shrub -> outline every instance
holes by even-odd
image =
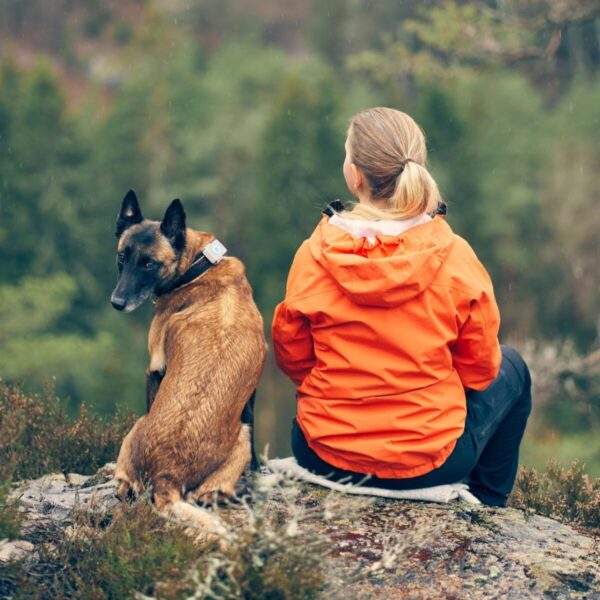
[[[112,515],[79,512],[72,515],[73,526],[68,528],[52,527],[39,533],[38,558],[35,563],[23,564],[19,572],[14,570],[4,584],[0,576],[0,594],[18,599],[83,598],[87,599],[134,598],[144,596],[168,600],[178,598],[245,598],[279,600],[307,600],[315,598],[324,585],[324,566],[328,546],[322,537],[303,525],[304,518],[323,518],[323,509],[313,510],[300,508],[289,502],[285,508],[274,506],[271,500],[280,490],[278,486],[262,486],[251,503],[246,501],[227,511],[232,520],[228,525],[227,548],[223,551],[209,547],[198,547],[180,525],[169,521],[155,511],[145,497],[132,505],[118,505]]]
[[[548,462],[546,471],[539,476],[535,468],[529,469],[522,467],[518,475],[510,501],[511,505],[517,508],[534,510],[534,512],[568,522],[576,523],[593,528],[600,528],[600,479],[593,481],[584,472],[585,465],[574,461],[569,469],[564,469],[554,462]]]
[[[17,502],[13,502],[8,497],[10,489],[10,480],[8,477],[4,478],[0,477],[0,540],[7,538],[12,539],[17,537],[19,533],[21,520]],[[4,469],[0,468],[0,472]]]
[[[295,500],[297,489],[294,483],[289,481],[281,488],[282,480],[279,475],[261,477],[253,494],[252,506],[244,502],[247,519],[243,527],[231,527],[226,552],[214,552],[202,557],[192,578],[196,582],[195,598],[250,598],[258,600],[309,600],[316,597],[325,585],[325,562],[331,543],[322,535],[309,528],[307,521],[333,518],[335,508],[326,504],[312,509],[299,506]],[[281,492],[284,502],[277,507],[271,500]]]
[[[74,513],[72,528],[56,528],[38,532],[40,539],[46,542],[38,546],[39,557],[35,563],[24,565],[20,577],[13,585],[14,600],[22,598],[43,600],[53,598],[81,598],[90,599],[133,598],[138,593],[168,599],[188,595],[192,588],[186,580],[186,572],[197,559],[198,552],[191,539],[181,528],[170,525],[156,513],[147,501],[143,500],[132,505],[119,505],[112,515],[96,515],[92,513]],[[163,585],[154,582],[168,582]]]
[[[10,476],[15,480],[34,478],[53,471],[93,474],[99,467],[116,458],[122,440],[131,427],[135,419],[134,415],[117,413],[109,422],[89,411],[83,404],[74,420],[69,419],[64,404],[50,392],[41,395],[26,395],[18,387],[10,386],[0,382],[0,464],[11,465]]]
[[[17,537],[20,529],[20,517],[17,504],[9,499],[9,494],[15,466],[15,457],[2,456],[8,443],[10,443],[9,432],[0,428],[0,540],[7,538],[11,539]],[[2,412],[0,412],[0,419],[2,419]]]

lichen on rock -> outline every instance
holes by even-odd
[[[293,545],[299,534],[320,539],[325,545],[319,598],[516,598],[600,598],[600,547],[592,534],[541,516],[514,509],[498,509],[455,502],[446,505],[348,496],[262,472],[254,483],[255,494],[261,495],[260,519],[270,522],[279,537],[279,551],[287,544]],[[15,491],[24,515],[23,540],[31,544],[21,559],[36,561],[36,536],[31,533],[46,525],[63,528],[75,527],[73,512],[89,511],[97,515],[110,515],[117,503],[111,464],[92,476],[52,474],[33,481],[22,482]],[[221,517],[238,533],[255,518],[253,503],[260,501],[255,497],[219,509]],[[252,475],[241,481],[241,492],[249,497]]]

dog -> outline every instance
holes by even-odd
[[[218,496],[233,497],[237,482],[248,463],[257,464],[252,443],[254,393],[264,364],[266,349],[262,318],[254,302],[243,264],[234,257],[221,257],[225,249],[212,234],[187,228],[184,207],[178,198],[170,203],[160,223],[143,218],[135,191],[130,190],[123,199],[116,226],[119,278],[110,300],[114,308],[125,313],[132,312],[151,296],[156,304],[148,338],[149,360],[146,390],[147,414],[139,419],[123,441],[116,464],[115,477],[118,482],[118,496],[138,495],[149,486],[155,507],[203,527],[209,527],[215,523],[191,509],[201,510],[183,500],[209,505]]]

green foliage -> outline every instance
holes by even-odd
[[[483,0],[473,0],[469,2],[443,1],[439,0],[422,5],[415,4],[412,13],[405,14],[392,35],[386,36],[384,49],[368,49],[357,53],[351,60],[351,68],[368,73],[379,84],[385,79],[419,77],[432,81],[448,82],[467,73],[496,72],[498,68],[507,68],[524,74],[542,90],[547,98],[554,100],[570,86],[574,72],[586,71],[592,74],[596,73],[599,65],[596,39],[590,34],[600,13],[598,3],[592,0],[581,2],[567,0],[558,6],[553,0],[511,0],[500,5]]]
[[[573,433],[566,433],[557,428],[551,429],[546,428],[546,418],[544,414],[533,423],[531,428],[526,435],[520,449],[520,463],[528,467],[534,467],[539,470],[544,468],[550,455],[555,461],[563,467],[568,467],[576,456],[585,465],[587,474],[593,478],[600,478],[600,448],[598,447],[596,429],[588,432],[580,431]]]
[[[49,270],[71,266],[76,262],[70,252],[75,250],[75,238],[69,226],[74,216],[72,199],[79,193],[82,173],[78,171],[85,153],[77,134],[71,123],[66,120],[64,101],[56,80],[47,65],[41,63],[28,73],[19,72],[10,64],[0,65],[0,133],[4,147],[8,150],[0,160],[0,251],[3,257],[2,280],[14,282],[25,273],[39,275]]]
[[[338,125],[339,95],[335,80],[329,70],[318,64],[309,69],[289,75],[279,91],[272,114],[263,134],[257,168],[259,175],[257,197],[242,236],[251,260],[248,265],[249,273],[260,306],[268,316],[283,295],[286,276],[294,254],[301,242],[308,237],[321,217],[320,210],[330,201],[337,197],[343,183],[340,166],[343,161],[343,129]]]
[[[21,520],[21,516],[18,509],[18,502],[10,499],[8,495],[11,486],[7,480],[3,480],[0,484],[0,539],[13,539],[18,537],[20,530]]]
[[[113,223],[122,197],[131,186],[138,190],[145,216],[158,219],[171,198],[182,197],[191,227],[214,231],[245,263],[268,329],[272,307],[282,298],[287,272],[297,246],[312,232],[324,203],[347,194],[341,171],[346,122],[350,114],[373,105],[395,106],[415,116],[429,138],[431,168],[450,207],[449,223],[472,244],[493,278],[503,318],[503,339],[572,340],[581,351],[593,350],[598,340],[597,308],[600,298],[596,207],[600,93],[596,28],[597,3],[511,0],[498,7],[487,2],[361,3],[350,0],[304,3],[279,11],[263,0],[246,2],[206,0],[197,5],[145,2],[133,13],[126,3],[109,7],[96,0],[76,3],[67,20],[59,3],[11,2],[0,8],[3,56],[42,56],[26,69],[6,59],[0,66],[0,293],[3,309],[0,329],[1,377],[37,391],[50,381],[72,411],[82,401],[106,417],[122,406],[142,412],[149,305],[128,316],[116,314],[107,303],[115,280]],[[275,424],[293,410],[293,391],[268,369],[261,395],[260,441],[279,440],[274,453],[288,451]],[[583,422],[584,411],[569,409],[570,387],[558,412],[564,424]]]
[[[43,277],[25,277],[16,285],[0,285],[0,301],[7,316],[0,324],[0,351],[3,357],[2,376],[10,381],[23,383],[24,387],[29,390],[42,388],[50,380],[55,381],[61,394],[71,394],[77,397],[93,396],[98,368],[105,364],[115,349],[115,340],[108,332],[99,332],[94,335],[87,335],[73,330],[69,317],[72,313],[78,290],[74,279],[65,273],[56,273]],[[98,402],[99,409],[103,406]]]
[[[11,490],[11,484],[14,467],[14,461],[3,461],[0,465],[0,541],[7,538],[12,539],[18,537],[20,530],[21,520],[21,516],[18,509],[18,501],[9,498],[9,494]],[[0,441],[4,442],[4,436],[0,431]]]
[[[539,475],[534,468],[529,469],[521,468],[516,481],[509,503],[516,508],[526,509],[561,520],[580,524],[597,529],[600,528],[600,478],[592,482],[584,470],[585,466],[581,463],[574,461],[569,469],[564,469],[554,462],[549,462],[545,472]]]
[[[566,372],[559,374],[558,389],[556,393],[549,397],[545,409],[544,421],[548,426],[569,434],[579,433],[583,434],[597,432],[600,426],[600,373],[596,372]]]
[[[130,414],[125,415],[118,413],[108,422],[90,412],[84,404],[80,406],[77,416],[74,420],[69,419],[63,403],[49,392],[43,395],[26,395],[19,389],[0,382],[0,459],[0,464],[10,465],[9,472],[2,474],[16,480],[36,477],[52,471],[87,473],[91,474],[107,462],[115,460],[122,440],[133,424],[135,418]]]

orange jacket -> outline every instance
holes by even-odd
[[[324,460],[337,468],[389,478],[407,478],[425,474],[444,463],[464,429],[466,406],[464,387],[483,391],[496,377],[502,359],[497,337],[500,317],[489,276],[466,241],[454,234],[443,218],[438,217],[395,236],[356,237],[324,218],[298,250],[289,273],[285,299],[275,309],[272,332],[276,360],[280,368],[299,386],[297,419],[310,447]]]

